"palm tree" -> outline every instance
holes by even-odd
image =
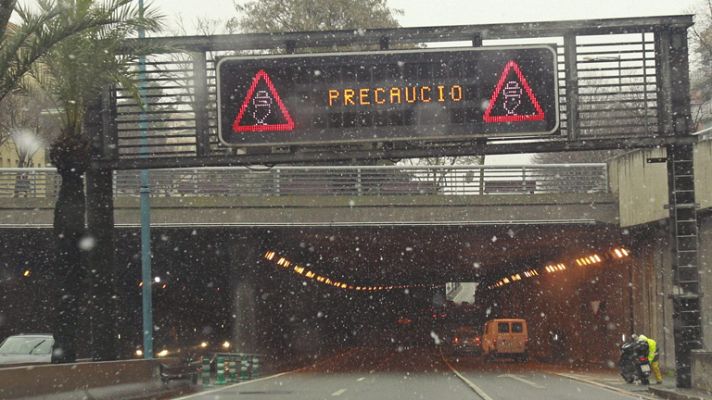
[[[58,116],[59,134],[50,147],[50,158],[62,179],[54,214],[54,229],[56,244],[56,261],[53,273],[53,283],[58,289],[56,320],[54,327],[55,342],[54,362],[73,362],[76,358],[76,345],[78,322],[79,300],[83,292],[84,272],[80,263],[80,241],[85,234],[85,201],[83,175],[90,161],[89,136],[84,122],[90,107],[110,86],[117,84],[137,96],[138,91],[133,80],[129,62],[136,57],[131,54],[120,54],[119,50],[124,39],[135,34],[140,29],[155,31],[160,28],[160,17],[152,11],[141,12],[130,0],[113,0],[106,4],[98,4],[96,0],[58,0],[57,5],[64,10],[55,20],[63,26],[73,26],[86,19],[91,19],[93,15],[111,10],[112,23],[84,30],[64,39],[39,59],[30,74],[55,103],[57,109],[63,110]]]
[[[37,7],[33,8],[17,5],[17,0],[0,0],[0,101],[21,84],[24,76],[40,57],[59,43],[76,34],[120,23],[123,15],[117,11],[123,9],[132,0],[113,0],[100,4],[96,4],[79,18],[63,18],[68,1],[37,0]],[[19,23],[15,25],[8,22],[13,12],[19,18]]]

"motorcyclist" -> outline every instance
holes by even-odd
[[[656,341],[645,336],[641,334],[637,336],[637,341],[643,343],[647,343],[648,347],[648,361],[649,359],[651,369],[655,377],[657,384],[662,384],[663,380],[660,368],[659,361],[659,354],[657,349],[657,345]]]

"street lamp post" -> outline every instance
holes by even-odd
[[[150,204],[150,182],[149,170],[143,169],[140,173],[140,204],[141,238],[142,293],[143,356],[147,359],[153,359],[153,335],[151,257]],[[148,157],[148,126],[143,108],[145,107],[145,55],[140,55],[139,60],[139,94],[142,104],[142,109],[139,119],[140,139],[140,157]],[[139,0],[139,15],[143,18],[144,10],[144,0]],[[143,28],[139,28],[138,33],[139,38],[145,38],[145,32]]]

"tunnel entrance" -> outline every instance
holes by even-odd
[[[626,303],[611,300],[614,290],[624,291],[626,267],[606,254],[626,240],[613,225],[577,225],[428,227],[312,228],[205,228],[163,229],[154,231],[154,277],[156,342],[159,349],[188,349],[204,342],[219,346],[228,341],[233,349],[299,358],[322,355],[346,346],[409,348],[445,344],[466,326],[478,333],[487,319],[498,317],[526,318],[530,322],[532,354],[543,359],[553,358],[549,341],[553,331],[570,338],[572,345],[580,333],[595,331],[615,343],[629,328],[619,309]],[[117,238],[117,258],[121,260],[120,284],[123,301],[131,311],[140,308],[139,242],[136,229],[121,229]],[[23,325],[29,330],[45,331],[48,315],[20,323],[21,310],[33,296],[29,286],[18,286],[7,292],[6,326]],[[140,313],[132,312],[122,316],[123,355],[130,357],[140,346]],[[27,265],[32,271],[32,279],[41,282],[50,266],[42,264],[43,253],[36,253],[36,259],[29,259],[20,251],[12,265]],[[478,288],[464,305],[452,303],[453,282],[473,282]],[[29,230],[16,237],[19,250],[23,241],[49,241],[49,231]],[[500,287],[489,288],[504,278],[536,269],[541,275]],[[607,258],[605,262],[590,266],[576,266],[575,260],[593,254]],[[587,359],[583,348],[571,347],[571,360]],[[547,266],[565,263],[570,270],[547,274]],[[609,286],[609,296],[595,297]]]

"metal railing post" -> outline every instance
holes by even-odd
[[[280,195],[281,187],[281,170],[278,166],[273,169],[273,193],[276,197]]]
[[[361,196],[362,194],[362,170],[363,169],[359,168],[357,170],[357,183],[356,181],[357,196]]]

